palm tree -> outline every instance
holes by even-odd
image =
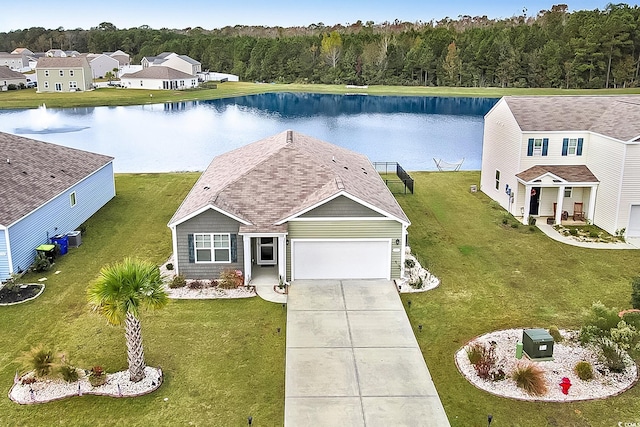
[[[143,380],[145,366],[140,321],[139,316],[141,308],[159,309],[165,306],[169,300],[167,295],[162,286],[162,278],[157,266],[150,262],[126,258],[123,262],[103,267],[96,282],[92,284],[88,290],[88,300],[95,310],[104,315],[109,323],[113,325],[120,325],[125,324],[125,332],[130,380],[136,382]]]

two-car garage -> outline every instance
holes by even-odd
[[[392,250],[391,239],[291,239],[291,272],[292,280],[315,279],[390,279],[391,273],[391,256]]]

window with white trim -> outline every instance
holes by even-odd
[[[72,77],[74,76],[74,70],[69,70],[69,76]]]
[[[70,81],[69,84],[69,88],[72,89],[77,89],[77,82],[75,81]]]
[[[71,193],[70,194],[70,206],[73,207],[75,206],[77,202],[76,197],[76,193],[75,191]]]
[[[59,76],[63,77],[64,75],[64,70],[59,70]]]
[[[49,88],[49,82],[47,81],[44,82],[44,87],[45,89]]]
[[[568,142],[567,151],[567,155],[576,155],[577,151],[578,138],[570,138]]]
[[[194,234],[195,258],[196,263],[231,263],[231,255],[230,234],[215,234],[203,233],[201,234]]]
[[[495,189],[498,190],[499,190],[500,186],[500,172],[501,171],[497,170],[495,172]]]
[[[542,156],[543,140],[543,139],[539,138],[541,139],[534,139],[533,150],[533,156]]]
[[[567,198],[571,198],[572,196],[572,187],[565,187],[564,192],[564,197]]]
[[[44,70],[44,75],[45,77],[49,77],[49,70]]]

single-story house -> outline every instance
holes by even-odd
[[[69,92],[90,90],[93,85],[92,70],[86,57],[80,56],[75,57],[43,57],[39,58],[36,66],[36,73],[38,84],[38,92]]]
[[[197,77],[185,73],[168,67],[156,66],[146,68],[131,74],[125,74],[121,76],[121,85],[126,88],[139,89],[165,90],[170,89],[185,89],[196,88],[198,85]]]
[[[526,224],[530,217],[551,217],[550,222],[559,223],[566,218],[578,221],[589,221],[608,232],[633,237],[640,237],[640,96],[551,96],[525,97],[509,96],[502,99],[485,115],[481,180],[481,190]]]
[[[75,230],[114,196],[115,192],[112,157],[70,148],[0,132],[0,151],[2,158],[0,165],[0,256],[0,282],[8,279],[12,273],[18,273],[27,269],[34,261],[37,247],[48,242],[50,237]]]
[[[13,70],[6,66],[0,66],[0,89],[5,90],[10,85],[15,85],[18,87],[22,86],[26,86],[27,80],[26,76],[19,72]]]
[[[191,279],[217,279],[223,269],[241,270],[248,284],[255,272],[271,271],[276,284],[280,276],[283,280],[320,279],[400,279],[404,269],[406,236],[409,220],[366,156],[332,144],[289,130],[236,149],[214,158],[182,203],[168,224],[172,232],[174,261],[177,273]]]

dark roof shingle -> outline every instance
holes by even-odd
[[[581,183],[590,182],[597,183],[599,181],[586,165],[537,165],[515,175],[526,182],[539,178],[547,173],[551,173],[559,178],[571,183]]]

